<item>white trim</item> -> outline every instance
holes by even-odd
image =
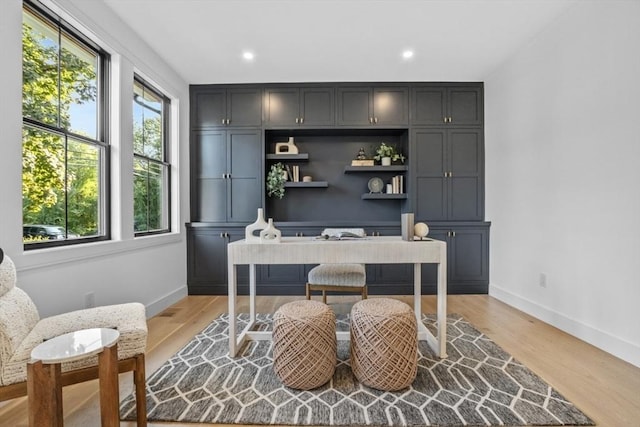
[[[576,319],[571,318],[562,313],[551,309],[536,302],[513,293],[493,283],[489,284],[489,295],[540,320],[553,326],[627,362],[640,368],[640,346],[601,330],[596,327],[584,323]]]
[[[176,303],[188,295],[188,290],[186,285],[183,285],[167,294],[155,300],[146,306],[146,315],[148,319],[158,314],[165,309],[170,306]]]
[[[23,256],[19,258],[19,263],[15,264],[18,272],[33,270],[53,266],[79,262],[95,258],[102,258],[108,255],[132,251],[138,251],[147,248],[178,243],[182,241],[184,236],[179,232],[162,234],[143,236],[130,240],[123,240],[117,241],[113,240],[74,245],[39,249],[35,249],[23,252]]]

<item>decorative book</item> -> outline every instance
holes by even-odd
[[[351,166],[374,166],[374,160],[372,159],[366,159],[364,160],[352,160],[351,162]]]

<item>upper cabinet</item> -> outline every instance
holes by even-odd
[[[408,88],[404,86],[379,87],[361,86],[354,86],[350,87],[337,87],[337,125],[357,127],[364,126],[391,127],[408,125]]]
[[[414,86],[412,92],[411,121],[412,125],[427,126],[479,126],[483,124],[483,114],[482,83],[477,85],[440,87],[432,85]]]
[[[265,89],[264,98],[265,126],[273,128],[282,127],[286,128],[309,127],[326,127],[335,125],[334,96],[334,89],[330,87],[292,87],[270,87]]]
[[[261,131],[253,129],[212,129],[214,130],[193,131],[191,138],[191,215],[194,222],[210,222],[229,223],[238,222],[249,223],[254,220],[257,209],[262,206],[263,170],[262,154],[263,150]]]
[[[262,89],[258,87],[248,87],[229,88],[219,87],[214,88],[194,86],[191,87],[191,129],[204,129],[222,127],[260,127],[262,123]]]
[[[481,221],[484,217],[484,146],[482,129],[413,129],[410,157],[413,180],[412,187],[415,195],[413,207],[417,221]]]

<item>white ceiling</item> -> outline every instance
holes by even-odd
[[[532,39],[577,0],[103,0],[190,84],[207,83],[373,81],[482,81],[497,66]],[[412,59],[403,61],[401,53],[407,48],[416,51]],[[241,56],[246,49],[255,53],[254,62],[247,62]]]

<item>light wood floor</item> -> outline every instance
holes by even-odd
[[[516,358],[525,364],[573,402],[600,426],[623,427],[640,427],[640,368],[635,367],[504,304],[486,295],[448,296],[448,313],[459,313]],[[214,318],[227,311],[227,297],[189,296],[148,321],[149,327],[146,367],[148,376]],[[66,427],[85,427],[100,426],[97,380],[64,388],[63,394]],[[26,397],[0,404],[0,427],[28,426]],[[258,297],[258,312],[273,312],[279,305],[297,298],[281,297]],[[338,302],[334,308],[337,312],[346,311],[355,297],[329,297],[329,303]],[[120,379],[121,399],[132,391],[131,374],[121,374]],[[435,312],[435,297],[425,296],[423,300],[423,313]],[[192,426],[195,424],[149,423],[150,426]],[[241,309],[247,310],[247,298],[241,298]],[[133,427],[135,423],[123,422],[122,426]],[[412,304],[408,297],[405,302]]]

